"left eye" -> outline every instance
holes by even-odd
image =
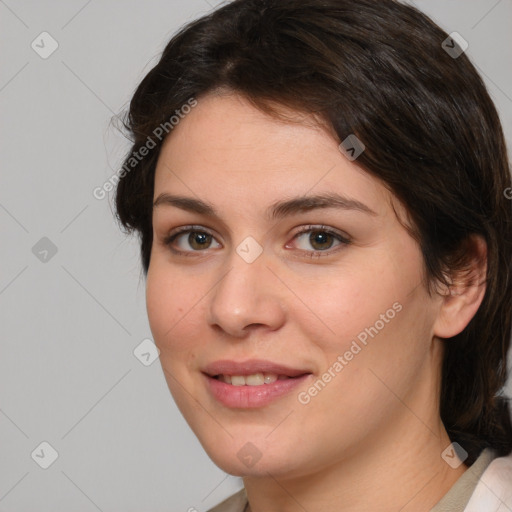
[[[298,241],[297,248],[308,251],[314,250],[312,251],[325,251],[340,244],[348,244],[349,240],[339,234],[329,230],[317,228],[313,229],[309,229],[295,236],[294,239]]]

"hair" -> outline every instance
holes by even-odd
[[[487,244],[486,293],[477,312],[462,333],[443,341],[444,346],[440,395],[440,416],[453,443],[458,442],[469,454],[466,464],[472,464],[483,448],[492,447],[501,456],[512,451],[512,426],[507,398],[502,394],[507,377],[507,354],[510,343],[512,300],[512,202],[504,196],[511,183],[507,152],[499,117],[480,77],[464,52],[458,58],[443,47],[448,35],[419,10],[392,0],[235,0],[183,27],[168,43],[155,67],[145,76],[135,92],[123,122],[134,145],[122,166],[151,139],[157,145],[128,172],[121,173],[116,192],[117,218],[124,232],[139,234],[143,269],[147,276],[152,248],[152,210],[155,168],[164,137],[155,141],[155,128],[164,125],[171,115],[192,99],[222,88],[240,94],[264,113],[279,118],[279,106],[315,116],[329,125],[341,142],[353,133],[367,148],[357,159],[358,166],[380,180],[405,207],[411,225],[410,232],[421,248],[429,294],[434,283],[450,284],[450,277],[467,270],[475,255],[474,236],[481,236]]]

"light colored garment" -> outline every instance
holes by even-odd
[[[512,453],[505,457],[495,458],[493,450],[485,449],[473,464],[456,482],[444,497],[432,508],[430,512],[512,512]],[[248,503],[245,489],[242,489],[215,507],[207,512],[244,512]]]
[[[492,461],[496,458],[495,453],[489,449],[485,449],[476,460],[455,483],[437,504],[432,508],[430,512],[464,512],[467,505],[477,485],[479,480]]]
[[[512,453],[508,456],[494,459],[489,466],[480,479],[476,488],[472,495],[464,512],[508,512],[512,511]]]

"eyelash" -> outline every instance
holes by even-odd
[[[331,235],[341,243],[333,250],[329,249],[324,251],[318,250],[308,251],[300,249],[298,250],[307,253],[303,256],[312,258],[319,257],[328,256],[338,251],[342,247],[351,243],[350,239],[331,229],[326,226],[320,225],[310,225],[306,226],[303,226],[294,236],[292,240],[294,240],[305,233],[312,232],[319,232]],[[200,226],[185,226],[170,234],[163,239],[163,244],[171,250],[174,254],[186,256],[192,256],[203,251],[181,251],[171,247],[177,237],[185,233],[196,232],[212,236],[214,235]]]

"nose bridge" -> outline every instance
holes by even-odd
[[[247,333],[246,327],[255,324],[265,326],[271,329],[277,329],[284,319],[284,313],[281,300],[278,295],[278,283],[274,276],[267,267],[268,259],[263,251],[254,244],[255,241],[246,239],[232,250],[226,264],[228,269],[215,287],[211,296],[209,310],[211,324],[216,324],[224,330],[234,336],[242,336]]]

